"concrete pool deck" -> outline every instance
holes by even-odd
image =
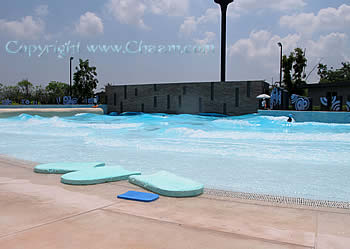
[[[171,198],[163,197],[152,203],[141,203],[118,199],[115,195],[131,190],[143,190],[125,181],[88,186],[75,186],[60,184],[60,175],[34,174],[33,169],[36,163],[17,160],[0,154],[0,248],[13,249],[64,248],[72,249],[85,248],[92,249],[127,248],[134,249],[197,248],[204,249],[208,248],[273,249],[286,248],[290,249],[313,248],[317,249],[350,248],[350,209],[315,208],[302,206],[278,204],[205,194],[195,198]]]

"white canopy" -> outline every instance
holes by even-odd
[[[266,94],[262,94],[260,95],[259,95],[255,98],[260,99],[270,99],[270,96]]]

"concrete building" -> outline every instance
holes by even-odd
[[[321,106],[320,98],[323,97],[329,97],[333,96],[342,97],[342,100],[343,104],[350,100],[350,82],[339,82],[337,83],[329,83],[313,84],[309,84],[304,86],[303,89],[308,89],[308,96],[312,98],[313,104],[315,106]]]
[[[239,81],[235,82],[211,82],[189,83],[165,83],[137,85],[118,85],[106,87],[106,101],[108,105],[108,112],[128,112],[163,113],[175,114],[190,113],[188,114],[205,113],[218,113],[230,115],[239,115],[253,113],[257,112],[259,102],[256,98],[257,95],[268,92],[269,87],[268,83],[261,81]]]

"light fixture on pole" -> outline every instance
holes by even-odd
[[[233,0],[214,0],[214,2],[220,5],[221,9],[222,18],[221,27],[221,82],[225,82],[226,76],[226,18],[227,8],[229,4],[233,2]]]
[[[278,42],[278,46],[280,47],[280,78],[279,85],[281,88],[282,76],[282,61],[283,47],[281,42]]]
[[[72,61],[74,58],[75,57],[70,57],[70,89],[69,87],[70,91],[69,89],[70,93],[70,96],[72,96]]]

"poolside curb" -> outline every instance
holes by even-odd
[[[350,209],[350,202],[331,201],[325,200],[317,200],[295,197],[278,196],[261,194],[252,193],[236,192],[220,190],[212,189],[205,189],[204,194],[220,197],[225,197],[242,199],[259,201],[263,201],[271,203],[281,204],[288,205],[298,205],[311,207],[318,208],[331,208],[346,209]]]

